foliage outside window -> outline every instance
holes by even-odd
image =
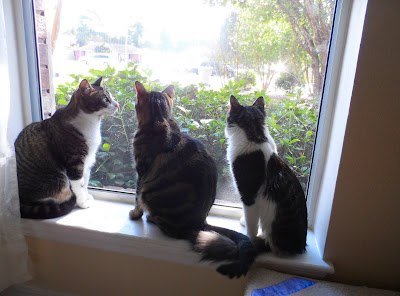
[[[157,38],[149,39],[149,23],[139,17],[131,16],[119,34],[107,31],[107,24],[101,25],[103,12],[97,9],[100,5],[92,5],[80,11],[74,24],[66,27],[58,17],[51,18],[53,28],[58,25],[60,29],[53,39],[56,45],[52,53],[53,81],[58,106],[67,104],[82,77],[93,81],[100,76],[104,76],[106,86],[119,103],[120,108],[115,115],[104,119],[102,126],[103,144],[98,153],[90,182],[91,186],[130,190],[134,189],[136,182],[132,156],[132,136],[137,126],[134,107],[136,96],[134,82],[139,79],[148,89],[161,90],[171,83],[177,88],[173,113],[183,131],[187,132],[203,141],[216,161],[219,174],[218,199],[232,204],[239,201],[232,188],[226,160],[226,147],[224,131],[229,97],[233,93],[243,104],[252,104],[257,97],[264,96],[266,101],[267,123],[278,146],[278,152],[294,171],[305,190],[308,181],[329,44],[335,0],[281,0],[261,1],[211,0],[195,2],[207,11],[215,9],[223,12],[219,34],[211,41],[193,34],[190,39],[177,40],[174,33],[167,25],[159,29]],[[189,27],[196,25],[180,9],[190,9],[190,5],[183,1],[176,0],[159,9],[173,8],[174,17],[180,18]],[[67,19],[69,10],[61,8],[53,0],[47,0],[50,11]],[[117,1],[125,11],[129,2]],[[62,61],[67,60],[72,66],[62,68]],[[106,17],[113,18],[113,14],[109,12]],[[205,13],[203,21],[208,21]],[[133,2],[137,7],[142,4]]]

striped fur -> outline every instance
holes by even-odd
[[[93,199],[87,190],[90,174],[90,170],[95,161],[95,156],[98,146],[101,142],[100,127],[101,118],[105,115],[112,115],[119,106],[102,86],[102,77],[91,85],[86,79],[81,82],[79,88],[74,93],[69,104],[64,108],[58,109],[52,117],[43,121],[30,124],[22,130],[15,142],[21,216],[25,218],[38,219],[46,219],[58,217],[67,214],[72,210],[76,203],[83,208],[89,207]]]
[[[138,123],[138,129],[134,135],[133,150],[138,176],[136,206],[130,213],[130,218],[134,220],[140,219],[146,210],[149,221],[154,223],[167,235],[174,238],[190,240],[195,251],[200,253],[203,259],[217,262],[227,260],[231,263],[218,266],[217,271],[230,277],[238,277],[246,273],[255,258],[255,251],[249,238],[237,232],[222,228],[207,225],[206,218],[215,199],[217,180],[217,172],[215,163],[201,142],[180,131],[177,123],[171,115],[174,93],[174,87],[170,86],[162,92],[148,92],[140,82],[136,82],[138,97],[136,108]]]
[[[302,253],[305,251],[307,230],[307,216],[306,201],[302,187],[292,170],[283,161],[277,154],[276,146],[266,126],[265,121],[264,99],[261,97],[257,99],[253,106],[241,106],[235,97],[231,95],[230,102],[230,111],[227,118],[226,134],[228,139],[228,159],[234,180],[242,199],[248,235],[255,241],[259,242],[257,237],[259,224],[260,224],[266,248],[271,250],[278,255]]]

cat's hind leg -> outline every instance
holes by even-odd
[[[146,218],[147,222],[151,223],[156,224],[156,223],[154,219],[150,214],[146,214]]]
[[[254,202],[254,204],[250,206],[243,205],[244,214],[245,218],[247,235],[248,236],[253,240],[257,238],[259,223],[259,211],[257,206]]]

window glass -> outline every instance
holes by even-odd
[[[262,95],[266,101],[267,123],[278,148],[278,153],[293,170],[306,191],[309,175],[332,26],[335,4],[334,0],[273,0],[269,1],[257,0],[240,1],[236,0],[181,0],[115,1],[96,0],[80,1],[45,0],[35,2],[36,33],[40,60],[42,104],[45,117],[50,117],[58,107],[66,105],[81,79],[86,78],[93,82],[100,76],[104,76],[106,86],[121,106],[117,113],[103,120],[102,129],[103,142],[97,155],[97,161],[92,170],[90,185],[97,187],[130,191],[134,191],[136,182],[135,168],[132,159],[132,137],[137,125],[134,105],[136,97],[134,82],[139,79],[148,89],[161,90],[173,83],[177,89],[173,114],[182,130],[203,141],[217,163],[219,178],[217,202],[225,204],[238,205],[240,200],[233,186],[226,160],[226,142],[224,131],[229,97],[232,93],[244,104],[252,104],[256,98]]]

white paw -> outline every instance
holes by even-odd
[[[240,219],[240,224],[244,227],[246,227],[245,217],[243,215]]]
[[[77,205],[81,208],[88,208],[94,205],[94,200],[93,196],[89,194],[85,194],[82,198],[77,198]]]

